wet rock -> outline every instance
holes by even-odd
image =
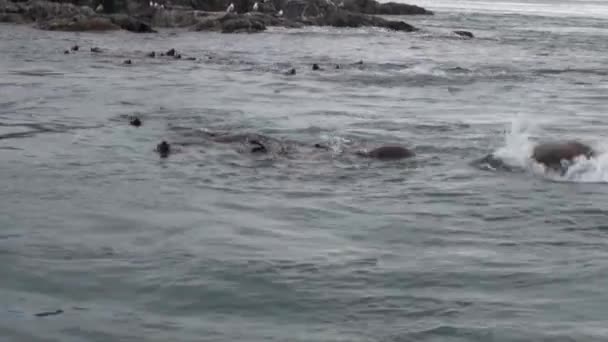
[[[221,33],[252,33],[261,32],[266,30],[266,26],[263,21],[257,19],[252,17],[247,18],[243,16],[241,17],[227,20],[221,23]]]
[[[453,33],[461,37],[466,38],[474,38],[474,34],[468,31],[453,31]]]
[[[182,28],[191,27],[206,19],[210,14],[204,12],[194,11],[190,9],[176,9],[155,10],[151,18],[150,24],[154,27],[163,27]]]
[[[138,33],[154,33],[157,32],[153,30],[149,22],[146,22],[140,19],[130,16],[126,14],[114,14],[109,16],[111,22],[123,29],[131,32]]]
[[[72,52],[73,51],[77,51],[79,50],[79,46],[77,45],[75,45],[71,47]]]
[[[321,69],[318,64],[317,65],[316,63],[312,65],[312,70],[315,71],[321,70]]]
[[[104,18],[83,18],[76,17],[72,18],[58,18],[38,23],[38,28],[51,31],[67,31],[74,32],[97,31],[108,31],[119,30],[120,28],[109,20]]]
[[[173,57],[176,59],[181,59],[182,58],[181,54],[178,54]]]
[[[296,75],[296,70],[297,69],[293,68],[291,69],[285,73],[287,74],[285,75]]]
[[[391,21],[378,17],[338,10],[339,11],[328,12],[325,16],[314,19],[311,23],[321,26],[345,27],[354,28],[369,26],[386,28],[391,30],[409,32],[416,31],[417,29],[411,25],[401,21]]]
[[[172,48],[173,49],[168,50],[165,54],[167,56],[174,57],[176,54],[176,50]]]
[[[392,2],[384,3],[380,3],[374,0],[345,0],[343,9],[354,12],[367,14],[388,15],[432,15],[433,12],[424,8],[414,5]]]
[[[194,32],[195,31],[221,31],[221,24],[219,20],[215,19],[207,19],[201,21],[193,27]]]
[[[155,52],[151,52],[146,55],[146,56],[151,58],[155,58],[156,54]]]
[[[70,51],[68,50],[64,50],[64,54],[70,54]]]
[[[99,48],[97,47],[93,47],[89,50],[93,53],[100,53],[103,51]]]
[[[128,60],[126,60],[122,63],[126,65],[131,65],[132,63],[132,62],[129,58]]]

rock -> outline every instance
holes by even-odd
[[[69,50],[65,50],[64,53],[65,54],[70,54],[70,51]]]
[[[458,30],[460,31],[453,31],[453,33],[461,37],[466,38],[474,38],[474,36],[471,32],[467,31],[462,31]]]
[[[221,23],[216,19],[208,19],[200,22],[192,28],[196,31],[221,31]]]
[[[229,14],[219,19],[221,26],[221,33],[239,33],[243,32],[250,33],[260,32],[266,30],[265,20],[272,21],[271,17],[265,15],[260,13],[248,15],[241,15]]]
[[[343,9],[353,12],[366,14],[391,15],[432,15],[433,12],[418,6],[401,3],[392,2],[384,3],[380,3],[374,0],[345,0]]]
[[[395,31],[400,31],[411,32],[416,30],[414,27],[402,21],[387,21],[386,26],[382,26],[384,27]]]
[[[149,53],[148,52],[147,57],[155,58],[156,54],[154,51]]]
[[[322,26],[347,27],[354,28],[366,26],[370,26],[386,28],[391,30],[409,32],[416,31],[416,28],[402,21],[391,21],[378,17],[365,15],[346,11],[339,10],[337,11],[329,12],[323,17],[318,18],[313,21],[313,23]]]
[[[296,69],[294,68],[290,69],[286,74],[287,75],[296,75]]]
[[[39,23],[38,26],[41,29],[53,31],[70,31],[74,32],[95,31],[106,31],[119,30],[120,28],[107,19],[99,18],[81,18],[76,17],[69,19],[61,18],[53,19]]]
[[[128,60],[126,60],[122,63],[126,65],[131,65],[132,63],[132,62],[129,58]]]
[[[89,50],[93,53],[100,53],[103,51],[99,48],[97,47],[93,47]]]
[[[77,45],[75,45],[71,47],[72,52],[73,51],[77,51],[79,50],[79,46]]]
[[[173,49],[168,50],[165,55],[167,56],[171,56],[172,57],[176,55],[176,50],[172,48]]]
[[[30,19],[20,14],[12,13],[0,13],[0,23],[5,23],[24,24],[29,23],[32,21]]]
[[[313,63],[312,70],[315,71],[321,70],[321,69],[318,64],[315,63],[314,65]]]
[[[176,27],[180,28],[187,27],[191,27],[197,24],[205,19],[209,15],[206,13],[202,13],[197,11],[189,10],[175,9],[170,10],[160,10],[154,11],[151,17],[151,25],[155,27]]]
[[[114,14],[109,16],[108,16],[110,20],[121,28],[128,31],[136,33],[155,33],[150,24],[144,21],[134,17],[124,14]]]

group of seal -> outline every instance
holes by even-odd
[[[548,169],[563,173],[567,172],[568,164],[581,157],[588,159],[597,156],[598,152],[588,145],[576,140],[564,140],[562,141],[550,141],[538,143],[533,149],[530,158]],[[244,142],[251,147],[248,151],[253,154],[265,154],[278,149],[269,147],[272,145],[279,146],[278,153],[282,154],[287,153],[280,141],[263,135],[250,133],[236,134],[205,132],[204,135],[213,141],[219,143]],[[360,156],[385,161],[406,159],[417,156],[414,150],[400,145],[383,145],[369,150],[357,150],[354,154]],[[481,163],[488,163],[495,168],[510,169],[504,162],[492,154],[477,161]],[[156,146],[156,151],[161,158],[167,158],[171,152],[171,145],[164,140]],[[140,127],[143,122],[137,117],[132,117],[129,122],[131,126]],[[330,146],[320,143],[315,143],[311,148],[322,150],[330,150]]]

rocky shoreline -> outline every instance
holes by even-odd
[[[353,0],[341,1],[337,4],[330,0],[266,0],[262,3],[251,4],[246,0],[237,4],[241,12],[221,10],[223,6],[235,7],[234,3],[221,0],[217,1],[191,1],[189,6],[157,3],[127,0],[119,6],[112,0],[82,0],[86,2],[62,2],[42,0],[0,0],[0,22],[32,25],[42,30],[61,31],[101,31],[124,30],[140,33],[153,33],[155,28],[184,28],[196,31],[215,31],[225,33],[253,33],[263,31],[272,26],[295,28],[305,26],[360,27],[371,26],[397,31],[412,32],[418,29],[402,21],[384,19],[373,14],[426,15],[434,14],[423,8],[411,5],[392,3],[381,4],[373,0]],[[103,7],[112,7],[111,12]]]

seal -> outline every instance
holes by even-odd
[[[372,151],[364,152],[360,151],[356,154],[363,156],[377,159],[382,160],[395,160],[409,158],[415,156],[414,151],[404,147],[396,145],[386,145],[370,150]]]
[[[130,121],[130,125],[137,127],[140,127],[142,124],[141,120],[137,117],[133,117]]]
[[[166,141],[162,141],[162,142],[158,144],[156,150],[159,154],[161,158],[167,158],[170,152],[170,146]]]
[[[578,157],[583,156],[588,159],[595,155],[595,151],[589,146],[576,140],[571,140],[567,141],[545,142],[535,146],[532,152],[531,158],[537,162],[547,167],[555,170],[564,172],[566,168],[562,163],[564,160],[569,162]]]

